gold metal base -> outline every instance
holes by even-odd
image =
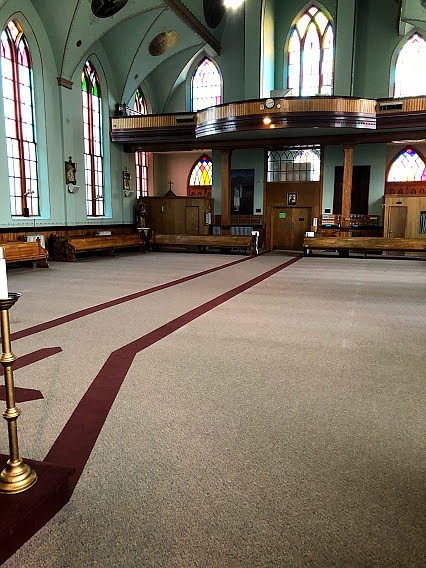
[[[8,460],[6,467],[0,474],[0,493],[7,494],[12,494],[22,492],[33,486],[37,480],[37,473],[27,464],[26,464],[21,460],[17,463],[13,464]]]

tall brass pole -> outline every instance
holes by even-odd
[[[0,493],[18,493],[24,491],[32,486],[37,480],[37,475],[35,471],[19,457],[19,453],[17,429],[17,419],[22,412],[15,405],[14,383],[12,366],[16,358],[11,349],[9,310],[19,299],[20,294],[14,293],[9,293],[9,299],[0,299],[1,329],[2,354],[0,361],[4,368],[6,396],[6,409],[3,416],[7,422],[8,428],[9,445],[10,457],[5,468],[0,474]]]

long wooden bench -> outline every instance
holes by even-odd
[[[36,266],[42,268],[48,268],[48,254],[47,250],[43,248],[39,239],[31,242],[14,241],[0,242],[0,246],[5,248],[5,258],[7,264],[16,263],[24,263],[33,266],[32,262],[36,262]]]
[[[74,237],[56,237],[52,234],[50,240],[50,245],[53,251],[53,256],[54,260],[71,262],[76,261],[76,255],[80,253],[95,252],[104,252],[112,256],[117,249],[134,248],[138,248],[141,252],[145,252],[145,243],[140,239],[138,234],[124,234],[122,235],[82,236]]]
[[[312,256],[312,250],[337,251],[340,256],[349,256],[350,251],[363,253],[366,258],[369,253],[388,251],[398,252],[417,252],[426,253],[426,238],[397,238],[375,237],[304,237],[303,250],[305,256]]]
[[[201,252],[205,252],[207,248],[232,249],[246,249],[248,254],[255,254],[257,253],[255,236],[248,235],[185,235],[163,234],[153,234],[151,242],[152,248],[159,250],[160,245],[167,246],[196,247]]]

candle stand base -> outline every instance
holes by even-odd
[[[0,493],[19,493],[28,489],[37,482],[37,473],[27,464],[20,460],[16,463],[12,463],[11,460],[8,460],[6,467],[0,474]]]

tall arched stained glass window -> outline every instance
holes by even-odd
[[[136,178],[136,188],[137,198],[141,197],[148,196],[148,157],[146,152],[142,151],[137,151],[135,154]],[[141,89],[137,89],[135,96],[134,110],[140,114],[147,114],[147,105]]]
[[[297,96],[331,95],[333,91],[334,45],[334,32],[332,24],[328,16],[315,5],[311,5],[293,24],[288,43],[288,50],[287,87],[291,90],[290,95]]]
[[[198,64],[192,77],[191,86],[191,100],[192,110],[197,111],[212,106],[221,104],[222,100],[222,80],[221,75],[215,64],[209,58],[204,57]]]
[[[394,97],[400,97],[426,95],[426,41],[420,34],[415,33],[407,39],[398,56],[395,68],[395,76]]]
[[[9,190],[12,216],[39,216],[39,196],[37,166],[37,150],[35,132],[35,115],[32,64],[31,56],[26,39],[20,26],[16,21],[9,21],[1,36],[1,56],[2,82],[8,164]]]
[[[86,211],[88,216],[104,216],[104,210],[103,156],[102,129],[101,93],[99,80],[96,71],[91,62],[87,61],[82,72],[82,96],[83,118],[84,150],[85,172],[86,202]]]
[[[407,147],[396,156],[389,167],[387,178],[388,183],[389,182],[420,181],[426,181],[426,164],[422,157],[411,147]]]

